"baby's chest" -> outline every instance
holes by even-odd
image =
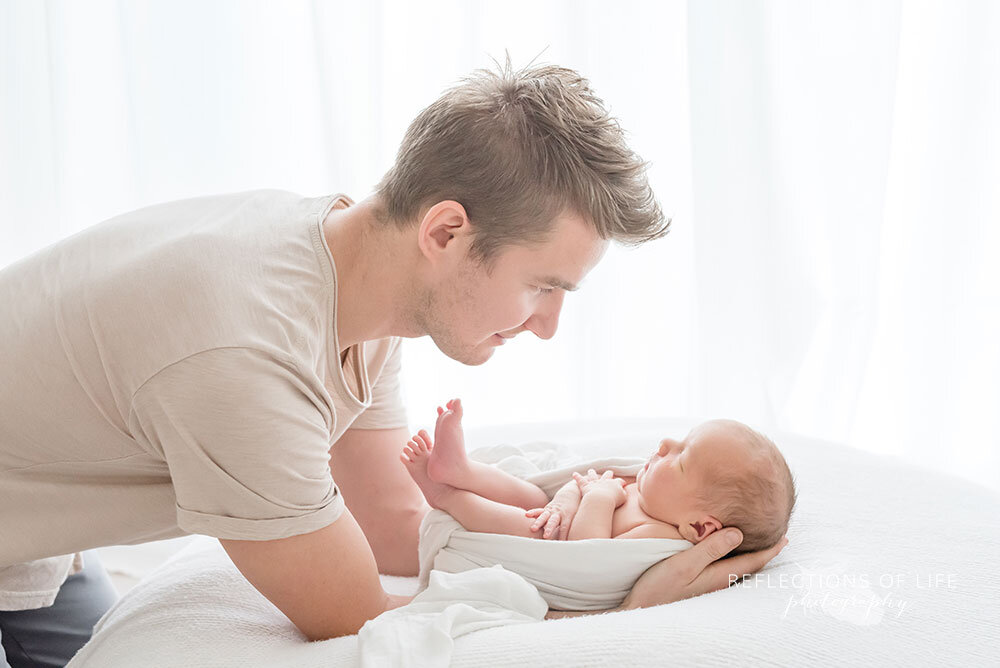
[[[616,537],[641,525],[658,522],[643,511],[638,501],[638,497],[634,485],[626,487],[627,496],[626,501],[616,509],[612,519],[612,537]]]

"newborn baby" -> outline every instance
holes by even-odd
[[[576,540],[591,538],[674,538],[696,543],[724,527],[735,526],[743,532],[744,540],[733,554],[760,550],[774,545],[786,532],[796,496],[793,479],[782,454],[769,439],[737,421],[713,420],[694,427],[681,442],[665,437],[636,477],[617,477],[610,471],[599,474],[592,469],[568,482],[549,500],[545,492],[533,484],[485,464],[467,459],[461,425],[462,405],[457,398],[438,410],[434,441],[423,429],[402,448],[401,460],[431,506],[449,513],[467,530],[547,539]]]

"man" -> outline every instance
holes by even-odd
[[[371,197],[355,204],[345,196],[310,199],[279,191],[258,191],[168,203],[125,214],[56,244],[0,272],[0,370],[0,610],[0,635],[5,650],[30,655],[32,646],[61,646],[67,660],[107,604],[107,581],[95,563],[88,586],[77,553],[100,545],[135,543],[195,532],[217,537],[239,570],[312,640],[354,633],[368,620],[409,600],[383,592],[377,573],[417,574],[417,526],[427,507],[397,456],[408,435],[399,389],[400,337],[430,336],[445,354],[467,364],[483,364],[504,341],[525,331],[545,339],[554,336],[565,293],[574,290],[604,253],[610,240],[633,244],[664,236],[668,227],[646,181],[643,163],[625,145],[620,128],[577,73],[554,66],[512,71],[509,64],[498,73],[477,72],[429,106],[410,124],[395,163]],[[760,569],[780,548],[716,562],[739,542],[738,531],[723,532],[646,572],[622,607],[649,606],[723,588],[731,573],[746,574]],[[60,599],[72,585],[74,601],[99,601],[72,615]]]

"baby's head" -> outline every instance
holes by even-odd
[[[735,526],[743,532],[744,540],[734,553],[755,551],[772,546],[785,535],[796,498],[794,482],[783,456],[771,440],[743,424],[732,420],[714,420],[697,425],[682,441],[663,439],[637,478],[640,505],[648,515],[676,526],[685,539],[696,543],[723,527]]]

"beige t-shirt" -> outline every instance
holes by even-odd
[[[102,222],[0,271],[0,610],[48,606],[73,566],[74,553],[100,546],[137,543],[194,533],[229,539],[271,540],[314,531],[335,521],[345,507],[329,470],[329,448],[348,428],[377,429],[407,426],[399,385],[400,339],[395,337],[352,346],[342,367],[336,330],[336,272],[321,226],[330,207],[351,204],[345,196],[306,198],[288,192],[267,190],[198,198],[152,206]]]

